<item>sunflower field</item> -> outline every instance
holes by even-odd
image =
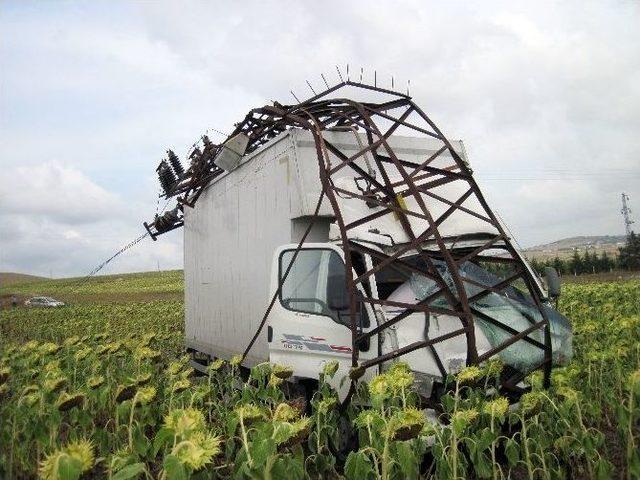
[[[351,406],[341,411],[336,393],[325,380],[333,376],[348,377],[332,363],[324,365],[316,392],[306,395],[289,387],[290,365],[260,364],[247,373],[240,367],[238,358],[210,363],[206,375],[196,376],[183,352],[182,301],[173,299],[101,303],[83,302],[57,309],[16,308],[0,310],[0,478],[5,479],[219,479],[304,479],[337,478],[382,480],[412,478],[455,479],[579,479],[640,478],[640,281],[565,285],[559,308],[574,323],[574,360],[568,367],[554,371],[550,390],[543,390],[538,373],[526,379],[532,389],[515,405],[493,388],[503,366],[497,361],[465,369],[449,380],[440,407],[426,416],[413,389],[414,377],[405,364],[396,362],[366,385],[360,385]],[[169,278],[166,288],[174,291],[179,280]],[[153,280],[135,276],[135,282],[145,284]],[[128,291],[123,282],[116,290]],[[99,285],[87,287],[99,293]]]

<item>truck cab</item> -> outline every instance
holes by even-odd
[[[268,329],[269,355],[271,362],[294,367],[295,377],[315,379],[326,362],[338,361],[338,374],[330,380],[343,399],[346,394],[350,383],[342,380],[352,366],[352,348],[358,348],[360,359],[372,359],[380,353],[377,335],[374,340],[353,345],[351,326],[349,297],[346,291],[344,251],[337,245],[332,243],[307,243],[298,252],[296,244],[285,245],[277,249],[273,259],[271,285],[275,292],[282,281],[278,299],[271,312]],[[378,325],[377,316],[382,313],[363,301],[357,303],[356,321],[359,329],[365,333]],[[362,256],[354,261],[354,275],[358,274],[358,266],[372,261],[370,257]],[[377,371],[370,369],[365,372],[365,381],[373,377]],[[357,288],[377,288],[374,281]],[[288,276],[283,277],[289,268]]]
[[[337,243],[314,243],[303,245],[298,251],[297,244],[284,245],[276,250],[272,264],[271,289],[275,291],[282,285],[268,323],[269,358],[272,363],[294,366],[294,376],[300,379],[316,378],[327,361],[338,361],[338,374],[330,380],[342,399],[346,396],[350,383],[344,379],[351,369],[353,348],[357,348],[361,363],[430,337],[434,338],[459,330],[462,326],[459,318],[435,313],[413,313],[391,327],[371,337],[369,341],[353,345],[350,321],[348,296],[346,290],[344,251]],[[403,310],[395,304],[420,302],[436,289],[435,282],[417,274],[408,275],[391,268],[382,268],[357,288],[362,297],[373,296],[387,301],[387,305],[373,305],[361,300],[357,305],[357,327],[362,332],[368,332],[391,319]],[[475,318],[475,338],[479,356],[486,353],[506,339],[509,334],[482,317],[485,312],[488,318],[497,317],[515,331],[522,331],[541,318],[533,300],[519,289],[510,286],[505,295],[489,294],[471,302],[479,314]],[[434,385],[442,384],[448,374],[454,374],[465,366],[467,349],[462,337],[453,337],[430,347],[414,351],[402,357],[416,376],[419,393],[426,398],[431,397]],[[571,328],[569,322],[546,302],[543,307],[550,318],[554,365],[565,365],[571,358]],[[544,352],[530,343],[519,341],[501,351],[500,358],[508,369],[529,369],[542,361]],[[479,283],[497,285],[502,279],[498,272],[493,273],[474,263],[466,262],[459,267],[463,275]],[[377,259],[365,254],[351,258],[355,277],[374,267]],[[362,380],[367,381],[386,367],[388,363],[366,371]],[[541,330],[526,337],[541,344],[543,340]],[[431,303],[435,310],[446,307],[443,299]],[[479,291],[479,287],[469,286],[467,294],[471,298]],[[447,268],[443,261],[435,262],[446,278]],[[414,255],[402,259],[408,263],[421,261]]]

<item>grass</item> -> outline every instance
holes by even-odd
[[[37,277],[23,281],[18,280],[9,284],[0,284],[0,298],[4,306],[9,304],[10,296],[15,295],[21,303],[28,298],[34,296],[50,296],[69,304],[88,304],[127,303],[164,300],[173,301],[183,300],[183,287],[184,283],[182,270],[172,270],[170,271],[135,273],[92,277],[86,280],[82,278],[44,279]]]
[[[554,371],[551,390],[541,391],[539,374],[527,379],[535,391],[520,410],[505,413],[499,397],[487,398],[483,387],[489,376],[466,382],[453,378],[450,391],[443,401],[444,426],[423,425],[413,409],[413,395],[402,385],[411,385],[411,374],[401,368],[380,376],[372,388],[359,391],[371,406],[351,412],[361,445],[342,465],[327,447],[338,432],[334,392],[325,384],[313,401],[310,417],[288,419],[283,395],[269,369],[260,368],[243,384],[232,364],[211,372],[208,379],[193,379],[182,355],[183,330],[182,271],[96,277],[81,285],[77,279],[24,282],[0,289],[0,295],[50,295],[70,303],[59,309],[5,308],[0,315],[0,378],[0,398],[0,443],[11,447],[0,451],[0,478],[8,471],[18,472],[20,478],[34,478],[38,463],[53,468],[64,460],[79,470],[80,460],[67,453],[81,450],[79,442],[90,438],[96,460],[83,478],[102,478],[111,474],[127,478],[124,473],[175,478],[260,478],[267,473],[276,478],[416,478],[419,468],[422,478],[640,478],[640,408],[640,281],[566,284],[559,308],[574,324],[574,360],[570,366]],[[196,433],[168,434],[171,415],[185,415],[189,407],[199,411],[207,421]],[[88,378],[105,377],[104,385],[94,390],[88,384]],[[200,457],[186,458],[179,445],[200,453]],[[59,378],[66,379],[66,390],[52,390]],[[167,472],[185,471],[185,476],[172,477]],[[432,459],[425,471],[421,458]],[[125,398],[129,387],[133,396]]]
[[[562,277],[562,282],[567,284],[580,283],[578,284],[589,283],[623,282],[625,281],[640,280],[640,272],[636,271],[627,271],[617,270],[610,272],[604,272],[592,274],[583,274],[575,276],[570,274],[564,274]]]
[[[18,285],[33,282],[41,282],[47,279],[46,278],[32,275],[18,273],[8,272],[0,272],[0,286],[5,286],[3,287]]]

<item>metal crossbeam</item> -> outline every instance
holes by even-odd
[[[347,80],[295,105],[275,104],[253,109],[235,127],[229,138],[242,132],[250,138],[246,153],[251,153],[282,132],[292,128],[304,129],[313,135],[323,193],[330,205],[340,234],[346,267],[346,287],[350,300],[349,316],[352,335],[352,366],[366,369],[383,364],[424,347],[432,353],[442,377],[447,373],[433,345],[454,337],[464,335],[467,343],[467,365],[477,364],[496,356],[519,340],[544,350],[544,361],[537,367],[545,370],[545,385],[549,383],[551,364],[551,344],[549,323],[537,285],[483,196],[468,165],[430,118],[406,94]],[[455,321],[463,327],[445,335],[413,343],[363,362],[359,360],[358,342],[379,335],[413,314],[436,313],[444,321]],[[435,292],[413,304],[358,294],[358,285],[386,269],[427,278],[435,283]],[[488,294],[503,295],[516,282],[523,282],[540,319],[524,331],[519,331],[480,311],[475,303]],[[221,147],[217,145],[209,154],[193,159],[171,196],[179,196],[179,205],[193,206],[208,183],[222,172],[212,162]],[[350,237],[355,228],[372,231],[375,220],[390,214],[394,215],[408,242],[388,247],[368,247]],[[444,236],[440,228],[453,214],[463,213],[486,225],[489,237],[478,237],[483,243],[452,251],[457,239]],[[439,145],[422,158],[406,158],[392,147],[390,140],[399,127]],[[467,262],[514,266],[515,272],[493,285],[486,285],[465,277],[459,268]],[[506,341],[485,352],[477,352],[474,318],[483,320],[511,335]],[[403,310],[363,333],[357,323],[357,306],[361,301],[381,309],[390,307]],[[351,131],[363,139],[355,154],[332,143],[324,133],[331,130]],[[339,96],[340,89],[347,86],[363,89],[388,97],[379,102],[361,102]],[[366,206],[358,218],[349,217],[347,224],[339,199],[345,197]],[[377,260],[371,267],[354,275],[352,268],[352,257],[356,252],[365,253]],[[335,180],[345,176],[345,171],[355,174],[368,188],[353,193]],[[462,188],[455,199],[445,197],[437,188],[454,183]],[[436,261],[443,262],[448,271],[447,282],[436,266]],[[544,329],[544,341],[539,341],[528,336],[539,329]],[[357,163],[370,156],[372,166],[365,169]],[[514,387],[515,376],[502,384],[506,388]],[[481,291],[471,294],[467,291],[470,286],[480,287]],[[436,204],[448,206],[434,214]],[[151,224],[149,230],[153,237],[163,232],[155,232]],[[440,298],[438,306],[431,304]],[[419,219],[420,228],[414,227]]]

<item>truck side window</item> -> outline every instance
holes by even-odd
[[[298,254],[292,267],[282,287],[280,300],[283,306],[290,310],[327,316],[339,323],[349,325],[349,298],[346,290],[345,267],[343,260],[335,251],[327,249],[302,249]],[[281,279],[292,260],[295,251],[289,250],[282,253],[280,260],[280,277]],[[363,311],[362,326],[366,328],[369,324],[365,309],[359,306],[358,314]]]

